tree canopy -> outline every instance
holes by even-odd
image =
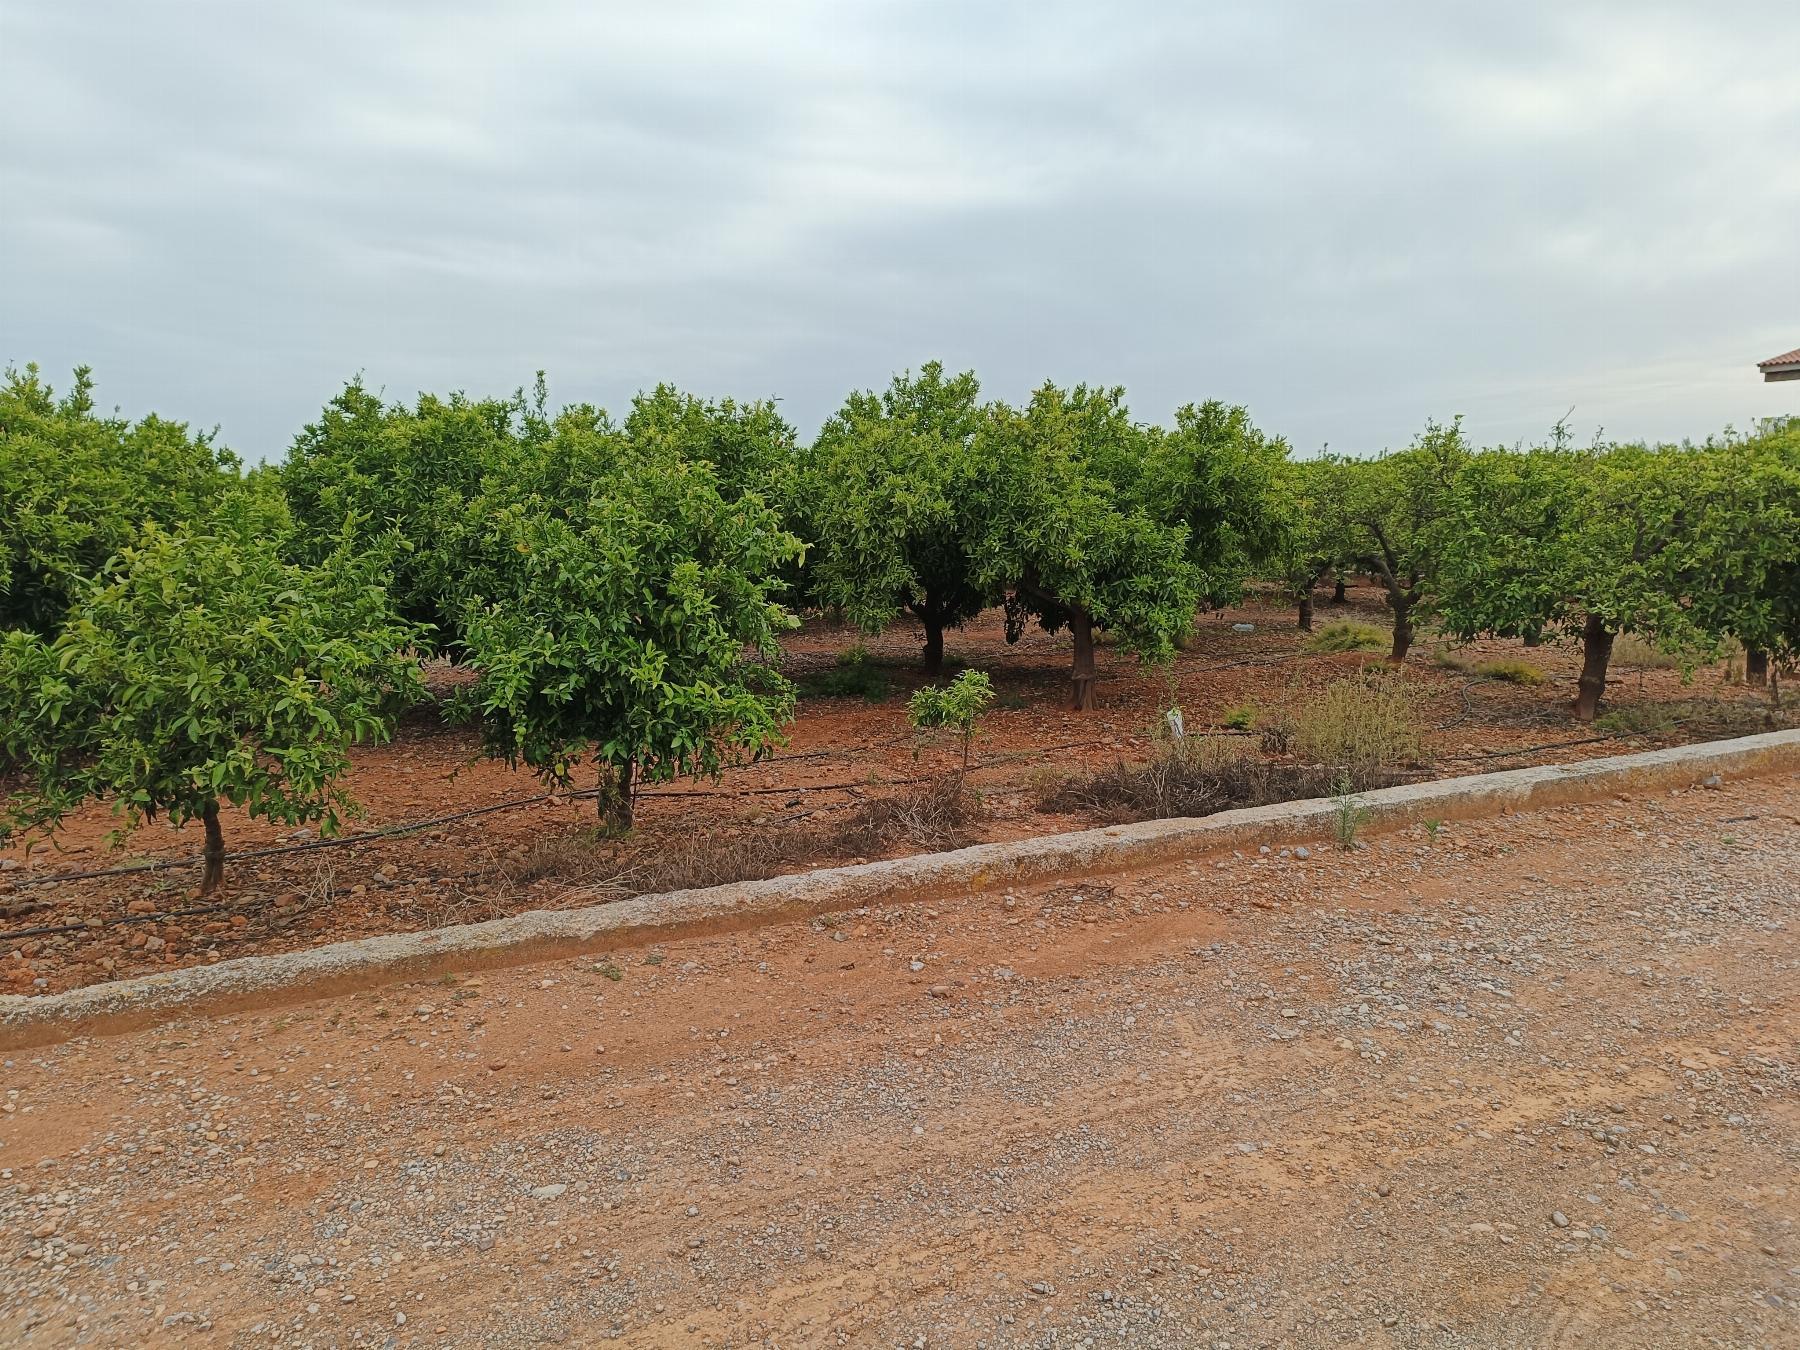
[[[203,519],[238,479],[238,460],[206,434],[191,434],[185,425],[153,415],[134,422],[96,412],[90,369],[79,367],[68,390],[59,398],[32,364],[22,371],[8,369],[0,386],[0,629],[19,627],[43,634],[53,633],[84,582],[151,523],[171,528]]]
[[[974,560],[977,535],[984,527],[973,440],[983,417],[974,373],[946,376],[939,362],[927,362],[918,373],[897,375],[886,392],[854,392],[821,430],[805,459],[805,524],[815,541],[811,563],[812,594],[819,603],[841,609],[865,632],[880,632],[902,610],[911,612],[925,629],[924,664],[929,672],[941,671],[945,628],[958,627],[996,601],[998,590],[977,583]]]
[[[1073,637],[1072,678],[1074,707],[1092,708],[1095,696],[1094,630],[1113,629],[1123,646],[1149,660],[1167,659],[1192,626],[1205,579],[1189,558],[1187,526],[1162,522],[1144,503],[1142,465],[1148,432],[1131,421],[1121,390],[1064,389],[1045,384],[1022,411],[994,404],[973,441],[979,476],[978,500],[985,520],[975,554],[977,585],[1005,590],[1009,638],[1015,638],[1030,619],[1050,633],[1068,627]]]
[[[496,594],[471,598],[460,617],[463,644],[479,678],[459,703],[462,714],[478,718],[488,747],[511,763],[524,763],[551,782],[570,783],[583,762],[599,768],[602,813],[617,825],[630,826],[635,785],[683,774],[717,775],[726,764],[760,757],[778,746],[793,707],[793,687],[775,670],[776,637],[793,622],[776,598],[779,571],[800,555],[800,542],[782,529],[778,513],[753,492],[728,500],[711,462],[693,462],[652,441],[641,456],[628,454],[588,501],[556,513],[535,502],[516,507],[496,522],[517,562]]]
[[[52,824],[85,800],[108,797],[129,822],[164,815],[174,823],[201,818],[207,839],[204,890],[218,885],[225,862],[218,808],[227,802],[259,817],[290,823],[319,820],[332,831],[348,801],[337,786],[352,744],[386,738],[399,708],[419,693],[418,628],[396,617],[371,559],[343,546],[315,567],[283,563],[267,541],[226,528],[207,533],[170,532],[151,524],[95,580],[84,583],[54,638],[17,629],[0,635],[0,751],[23,771],[23,788],[7,805],[5,825],[14,829]]]

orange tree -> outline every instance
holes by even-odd
[[[1583,660],[1574,712],[1578,720],[1593,720],[1603,699],[1614,640],[1628,631],[1689,662],[1715,651],[1726,636],[1783,650],[1794,642],[1794,616],[1800,609],[1793,574],[1800,478],[1791,444],[1726,442],[1699,446],[1619,445],[1588,451],[1545,448],[1522,452],[1488,451],[1474,457],[1457,481],[1453,504],[1440,523],[1440,613],[1447,628],[1461,636],[1560,633],[1581,642]]]
[[[1005,592],[1008,640],[1016,640],[1029,620],[1052,633],[1067,627],[1072,634],[1072,703],[1080,711],[1095,706],[1094,632],[1112,628],[1126,648],[1149,660],[1168,659],[1180,637],[1191,630],[1206,578],[1188,557],[1188,527],[1166,522],[1145,500],[1143,470],[1156,432],[1131,422],[1121,391],[1045,385],[1024,409],[992,405],[973,441],[980,532],[974,546],[976,585]]]
[[[973,438],[982,418],[978,384],[972,372],[946,377],[939,362],[928,362],[917,373],[897,375],[884,393],[855,392],[823,427],[806,456],[803,478],[804,526],[810,539],[810,588],[816,602],[843,610],[864,632],[880,632],[903,610],[913,613],[924,629],[923,661],[928,673],[942,671],[945,629],[960,626],[999,598],[994,587],[977,582],[972,549],[981,523]]]
[[[21,371],[8,370],[0,384],[0,626],[52,634],[79,591],[120,548],[132,543],[147,522],[172,527],[202,518],[238,480],[236,458],[205,435],[191,435],[184,425],[151,415],[135,423],[96,412],[89,369],[76,369],[72,386],[59,399],[32,365]]]
[[[621,458],[586,501],[553,510],[538,500],[497,509],[489,519],[510,562],[483,577],[493,589],[468,601],[459,619],[464,650],[479,679],[458,698],[457,713],[479,721],[489,750],[558,784],[570,783],[583,763],[598,769],[602,818],[623,829],[631,826],[636,785],[686,774],[718,776],[727,764],[760,757],[778,746],[793,709],[794,689],[773,667],[777,636],[794,622],[778,602],[781,570],[799,559],[802,546],[781,527],[780,514],[753,491],[728,498],[713,463],[689,461],[652,441]]]
[[[163,814],[174,823],[199,818],[205,833],[203,892],[220,884],[226,860],[219,807],[231,803],[258,817],[289,823],[318,820],[331,832],[348,800],[337,786],[353,743],[386,738],[399,708],[420,693],[416,627],[398,618],[376,576],[377,560],[343,548],[312,568],[284,563],[247,518],[237,526],[221,519],[204,532],[173,533],[151,526],[81,591],[53,638],[16,630],[0,635],[0,751],[16,764],[19,785],[4,805],[4,829],[50,826],[83,801],[108,797],[129,823]]]

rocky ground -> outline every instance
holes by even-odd
[[[1240,853],[1072,883],[977,894],[339,997],[13,1054],[0,1115],[0,1340],[8,1344],[418,1345],[991,1346],[1771,1346],[1800,1344],[1800,992],[1794,934],[1800,887],[1800,779],[1793,776],[1376,836],[1354,852]]]

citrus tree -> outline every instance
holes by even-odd
[[[801,554],[800,542],[782,528],[779,513],[753,492],[728,500],[713,464],[691,462],[652,444],[625,458],[592,499],[563,513],[528,502],[495,517],[513,562],[495,594],[472,598],[460,618],[462,642],[479,677],[458,702],[459,713],[479,720],[489,750],[558,784],[569,784],[585,762],[599,770],[601,816],[617,827],[631,826],[635,785],[683,774],[716,776],[729,764],[763,756],[779,745],[794,706],[794,689],[773,668],[777,636],[794,622],[776,600],[779,572]]]
[[[1683,584],[1697,624],[1715,638],[1736,638],[1744,645],[1746,682],[1769,685],[1779,701],[1779,670],[1800,656],[1800,442],[1800,420],[1776,421],[1751,438],[1728,437],[1708,443],[1691,468],[1685,492],[1685,525],[1671,570]]]
[[[1072,703],[1080,711],[1095,705],[1094,632],[1110,627],[1126,648],[1151,661],[1171,658],[1178,638],[1191,630],[1205,578],[1189,559],[1187,527],[1163,522],[1144,502],[1141,471],[1153,433],[1131,422],[1121,390],[1062,389],[1046,384],[1023,410],[991,405],[973,442],[981,529],[975,544],[976,585],[1006,592],[1008,640],[1016,640],[1029,619],[1051,633],[1066,627],[1072,633]]]
[[[269,544],[222,521],[212,533],[180,533],[149,526],[77,598],[53,638],[17,630],[0,635],[0,750],[19,770],[20,785],[4,805],[7,830],[51,826],[85,800],[109,798],[128,824],[162,815],[177,824],[199,818],[205,831],[203,892],[219,885],[226,865],[220,807],[232,805],[255,817],[290,823],[319,820],[332,832],[349,800],[337,786],[352,744],[386,738],[399,708],[420,693],[416,627],[396,617],[371,559],[342,548],[314,567],[283,563]]]
[[[818,603],[842,609],[865,633],[881,632],[902,609],[912,613],[924,628],[924,667],[933,674],[942,670],[945,630],[962,624],[999,598],[994,588],[977,584],[971,550],[981,523],[973,440],[981,419],[978,382],[972,372],[947,377],[939,363],[930,361],[917,372],[896,376],[886,392],[855,392],[824,426],[807,454],[803,473],[806,528],[811,532],[811,592]]]
[[[967,774],[977,721],[996,698],[990,677],[983,671],[965,670],[946,686],[926,686],[914,692],[908,706],[908,721],[919,730],[947,728],[958,732],[961,744],[961,772]]]
[[[391,566],[390,585],[397,607],[410,619],[429,626],[454,654],[460,608],[470,570],[493,539],[473,506],[490,483],[506,483],[509,497],[526,496],[560,480],[546,473],[541,447],[547,437],[540,382],[538,403],[528,403],[522,393],[504,400],[422,394],[414,405],[386,404],[358,380],[349,384],[297,437],[282,469],[283,485],[299,531],[301,557],[315,562],[336,548],[347,524],[362,547],[383,546]],[[575,464],[563,466],[564,479],[578,477]]]
[[[1284,440],[1266,435],[1253,424],[1245,408],[1214,400],[1179,408],[1171,430],[1146,429],[1137,448],[1141,464],[1122,463],[1110,473],[1116,480],[1137,477],[1140,500],[1160,520],[1186,529],[1188,559],[1198,574],[1203,602],[1218,609],[1242,599],[1244,583],[1259,562],[1279,546],[1296,519],[1296,505],[1291,496],[1296,481],[1288,462],[1289,448]],[[1124,437],[1112,444],[1129,444]]]
[[[1460,636],[1558,634],[1581,642],[1583,661],[1573,713],[1579,720],[1592,721],[1603,699],[1614,641],[1626,631],[1690,662],[1715,650],[1725,636],[1778,642],[1781,566],[1792,553],[1794,502],[1781,496],[1780,460],[1720,447],[1626,445],[1579,451],[1554,446],[1523,452],[1490,451],[1473,457],[1456,486],[1453,509],[1441,523],[1440,613],[1447,627]]]
[[[1353,470],[1337,459],[1323,458],[1283,463],[1274,491],[1275,519],[1263,540],[1255,565],[1263,575],[1272,579],[1296,606],[1298,629],[1311,631],[1314,614],[1314,590],[1328,574],[1340,578],[1357,553],[1344,507],[1345,480]]]
[[[85,581],[95,576],[114,553],[134,540],[146,522],[175,527],[202,518],[237,480],[238,461],[204,434],[190,434],[185,426],[153,415],[136,422],[96,413],[89,368],[76,369],[71,387],[60,398],[29,364],[23,371],[8,369],[0,386],[0,629],[16,627],[51,634]]]
[[[1411,646],[1421,612],[1430,605],[1437,585],[1438,553],[1445,536],[1441,525],[1450,506],[1457,475],[1471,454],[1457,418],[1448,425],[1431,422],[1407,449],[1374,460],[1347,463],[1341,476],[1343,508],[1358,561],[1380,580],[1393,618],[1390,660],[1403,663]]]

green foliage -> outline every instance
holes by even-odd
[[[1346,513],[1346,482],[1354,470],[1343,460],[1325,457],[1303,461],[1284,462],[1274,467],[1273,500],[1273,525],[1257,555],[1257,565],[1277,582],[1292,600],[1304,603],[1324,576],[1344,569],[1358,558],[1357,538]]]
[[[908,719],[916,729],[951,728],[961,733],[962,768],[965,773],[969,766],[970,750],[977,720],[993,702],[995,697],[991,679],[984,671],[965,670],[946,686],[927,686],[916,691],[908,705]]]
[[[751,495],[766,505],[793,494],[794,434],[769,402],[708,402],[664,385],[636,397],[622,427],[591,405],[571,405],[552,415],[542,374],[530,396],[521,390],[502,400],[422,394],[414,406],[384,404],[358,381],[350,384],[296,440],[280,476],[295,518],[314,555],[331,548],[348,521],[360,546],[385,550],[397,601],[405,614],[436,626],[451,655],[461,655],[461,626],[470,598],[505,591],[515,570],[512,521],[538,513],[570,519],[631,462],[649,459],[706,465],[725,501]],[[797,553],[782,563],[791,572],[800,562]]]
[[[119,417],[96,414],[89,368],[77,368],[71,388],[59,399],[32,364],[21,371],[8,369],[0,389],[0,629],[23,628],[44,635],[53,633],[81,589],[116,552],[135,541],[145,525],[179,526],[202,521],[237,481],[238,460],[203,434],[192,436],[184,425],[151,415],[134,424]]]
[[[351,382],[295,440],[282,471],[283,486],[303,539],[302,555],[316,557],[329,550],[348,525],[359,548],[382,548],[389,562],[392,593],[401,612],[416,621],[431,624],[447,643],[456,640],[461,595],[473,576],[492,571],[494,533],[472,507],[490,476],[505,476],[510,497],[525,498],[549,484],[524,444],[542,445],[550,435],[540,406],[527,405],[522,394],[506,400],[421,395],[414,406],[386,405],[358,381]],[[564,466],[567,481],[576,485],[589,476],[586,465],[571,463]]]
[[[1317,763],[1341,769],[1355,777],[1368,778],[1381,768],[1415,761],[1420,753],[1421,739],[1414,692],[1399,675],[1388,675],[1380,667],[1364,676],[1334,681],[1297,715],[1293,743],[1300,754]]]
[[[1709,444],[1696,460],[1687,487],[1687,519],[1673,559],[1675,574],[1690,581],[1687,598],[1697,626],[1714,641],[1733,637],[1747,647],[1770,653],[1778,666],[1800,659],[1800,528],[1800,419],[1785,419],[1746,440],[1731,436]]]
[[[839,654],[832,668],[803,678],[799,682],[802,695],[859,697],[869,702],[879,702],[885,699],[889,691],[889,679],[887,673],[871,661],[867,650],[859,645]]]
[[[822,604],[839,607],[866,632],[880,632],[904,607],[926,625],[926,667],[941,668],[943,629],[960,626],[1000,597],[997,588],[976,583],[972,554],[981,521],[972,443],[982,415],[978,403],[979,385],[971,371],[948,378],[936,361],[897,377],[884,393],[858,392],[825,424],[806,458],[802,514],[814,545],[811,578],[814,597]]]
[[[1535,686],[1543,683],[1545,676],[1540,668],[1526,661],[1510,658],[1500,658],[1479,663],[1473,668],[1476,675],[1522,686]]]
[[[1150,434],[1130,421],[1121,390],[1062,389],[1046,384],[1023,410],[992,406],[974,441],[984,526],[975,553],[978,586],[1007,589],[1008,639],[1016,639],[1030,618],[1051,633],[1068,626],[1075,637],[1074,679],[1078,706],[1089,706],[1093,678],[1092,631],[1111,628],[1125,648],[1153,661],[1172,657],[1177,638],[1190,629],[1204,578],[1188,558],[1187,527],[1163,523],[1142,501],[1142,467]]]
[[[347,800],[336,786],[352,744],[386,738],[398,708],[422,690],[414,649],[420,631],[396,617],[371,561],[342,548],[314,568],[284,564],[262,540],[246,535],[169,533],[151,525],[110,564],[102,579],[85,585],[53,640],[18,630],[0,636],[0,753],[23,767],[24,787],[7,805],[11,827],[52,824],[83,801],[107,796],[130,821],[164,815],[174,822],[204,817],[212,845],[218,804],[233,803],[253,816],[290,823],[320,819],[333,831]]]
[[[1290,470],[1287,442],[1265,434],[1252,423],[1246,409],[1214,400],[1178,409],[1172,431],[1148,431],[1143,436],[1141,467],[1127,464],[1111,471],[1117,482],[1138,476],[1137,496],[1157,520],[1185,527],[1187,559],[1196,571],[1204,602],[1218,609],[1242,598],[1244,579],[1257,563],[1288,542],[1301,508],[1293,493],[1296,477]]]
[[[1446,426],[1432,421],[1407,449],[1372,461],[1344,465],[1340,480],[1344,515],[1361,563],[1381,580],[1394,618],[1391,652],[1394,661],[1403,660],[1411,644],[1417,618],[1434,607],[1448,537],[1443,523],[1458,501],[1456,489],[1471,455],[1457,418]]]
[[[1345,652],[1380,652],[1389,647],[1389,636],[1373,625],[1346,620],[1330,624],[1316,632],[1306,644],[1308,650],[1322,653]]]
[[[594,497],[563,515],[529,503],[497,517],[517,562],[499,593],[471,601],[462,614],[463,642],[480,678],[457,703],[460,714],[479,717],[489,749],[512,763],[524,762],[551,782],[566,783],[584,760],[601,766],[603,812],[614,824],[630,825],[633,783],[690,775],[717,776],[727,764],[762,757],[779,745],[794,704],[794,689],[769,664],[777,653],[776,637],[794,623],[773,597],[780,569],[800,556],[800,543],[782,529],[777,513],[752,493],[727,501],[713,466],[648,449],[623,458]]]
[[[1346,773],[1338,776],[1334,783],[1333,812],[1333,837],[1341,849],[1350,850],[1355,847],[1357,835],[1369,814],[1355,790],[1352,778]]]
[[[1243,703],[1226,709],[1221,718],[1222,725],[1229,729],[1245,731],[1253,729],[1257,722],[1257,710],[1253,704]]]
[[[1626,632],[1687,663],[1708,658],[1728,636],[1775,650],[1791,650],[1800,609],[1800,572],[1791,542],[1800,528],[1800,436],[1780,427],[1761,437],[1688,446],[1623,445],[1579,453],[1558,445],[1523,453],[1489,452],[1475,457],[1461,477],[1443,532],[1443,618],[1458,635],[1561,632],[1583,636],[1586,658],[1577,715],[1593,717],[1617,633]]]

